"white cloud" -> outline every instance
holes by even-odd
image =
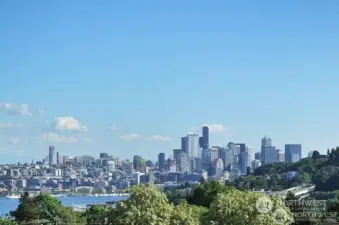
[[[37,110],[40,115],[44,114],[45,111],[43,106],[40,106]]]
[[[120,139],[125,140],[136,140],[141,138],[142,137],[138,134],[128,134],[120,136]]]
[[[20,140],[20,138],[8,138],[7,141],[8,144],[17,144]]]
[[[18,124],[8,123],[0,123],[0,129],[4,129],[17,128],[22,128],[22,125]]]
[[[152,136],[150,140],[159,141],[171,141],[171,138],[164,136],[159,135],[156,135]]]
[[[93,140],[94,139],[87,137],[85,137],[84,136],[83,141],[88,142],[92,142]]]
[[[54,133],[46,133],[39,137],[37,138],[39,139],[50,142],[55,143],[73,143],[77,142],[77,139],[73,137],[69,137],[61,135]]]
[[[227,131],[227,129],[224,125],[220,124],[205,124],[202,126],[208,126],[209,128],[209,132],[214,133],[218,133]]]
[[[111,125],[107,128],[111,131],[114,131],[118,129],[119,128],[115,125]]]
[[[55,122],[52,125],[53,129],[57,131],[73,131],[84,132],[88,131],[87,127],[83,125],[77,120],[72,117],[57,117]]]
[[[0,103],[0,111],[8,112],[7,113],[7,115],[14,115],[29,116],[33,116],[33,114],[29,111],[28,106],[27,104],[17,105],[18,104],[8,103]]]

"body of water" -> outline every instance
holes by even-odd
[[[61,196],[59,197],[55,197],[59,200],[60,200],[63,205],[67,206],[71,206],[76,208],[80,208],[84,207],[89,204],[103,204],[108,201],[113,201],[124,200],[128,198],[128,196]],[[19,199],[0,198],[0,215],[2,215],[16,209],[19,203]]]

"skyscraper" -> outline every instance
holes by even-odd
[[[292,163],[297,162],[301,159],[301,155],[302,149],[301,144],[286,144],[285,147],[285,162],[290,162]]]
[[[277,150],[277,162],[285,162],[285,155],[283,151],[278,149]]]
[[[179,154],[183,152],[182,149],[173,149],[173,158],[174,160],[178,160]]]
[[[180,153],[179,156],[179,169],[181,173],[185,173],[190,172],[190,170],[189,161],[186,153]]]
[[[214,160],[212,164],[212,175],[217,177],[217,178],[221,177],[223,173],[224,165],[222,159],[218,158]]]
[[[51,145],[50,147],[49,145],[49,164],[51,165],[55,164],[55,147]]]
[[[277,154],[275,146],[272,146],[272,142],[271,139],[266,136],[261,140],[261,152],[262,164],[273,163],[277,161]]]
[[[270,138],[266,136],[262,139],[261,144],[262,142],[261,146],[272,146],[272,142]]]
[[[187,154],[188,153],[187,150],[187,137],[181,137],[181,148],[183,152]]]
[[[165,170],[165,153],[159,153],[158,156],[158,160],[159,170],[160,172],[164,172]]]
[[[208,149],[209,147],[209,130],[208,126],[203,126],[202,129],[202,146],[200,146],[204,149]]]
[[[187,136],[187,140],[186,147],[189,159],[190,158],[196,158],[196,157],[200,158],[201,156],[199,154],[199,137],[197,133],[188,133]]]
[[[245,144],[236,144],[237,147],[238,145],[240,149],[239,158],[239,168],[242,174],[246,174],[247,173],[248,159],[248,149]]]
[[[248,146],[246,146],[247,150],[247,166],[245,167],[252,167],[252,147]]]
[[[255,153],[255,158],[256,160],[260,160],[261,161],[262,160],[261,153],[260,151]]]
[[[57,152],[56,155],[56,164],[59,165],[60,163],[59,152]]]

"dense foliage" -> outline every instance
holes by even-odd
[[[0,220],[0,225],[29,224],[98,224],[125,225],[147,225],[151,224],[158,225],[225,225],[232,224],[236,225],[241,224],[263,225],[286,224],[291,224],[293,219],[288,208],[286,208],[280,199],[272,198],[268,200],[272,202],[272,209],[263,213],[257,210],[256,204],[263,196],[257,193],[236,190],[235,188],[225,186],[216,181],[205,182],[194,189],[192,193],[191,204],[185,200],[180,200],[175,204],[169,202],[165,194],[154,186],[148,185],[133,186],[130,190],[130,198],[124,201],[119,201],[115,208],[107,206],[92,206],[85,212],[80,215],[69,208],[62,206],[58,200],[48,195],[41,194],[35,197],[31,197],[26,194],[21,197],[19,206],[15,211],[11,212],[11,217],[5,217]],[[280,212],[279,219],[275,212],[278,210]]]
[[[27,192],[21,196],[20,201],[18,208],[10,213],[14,220],[19,223],[43,224],[47,224],[54,223],[52,224],[61,223],[83,223],[86,221],[80,217],[80,214],[73,211],[72,208],[64,207],[61,202],[47,194],[40,194],[34,197],[30,197]]]
[[[321,155],[315,150],[312,157],[305,158],[295,163],[275,163],[263,165],[255,170],[254,173],[245,177],[240,177],[230,184],[240,189],[253,189],[280,190],[301,185],[305,183],[312,183],[316,185],[316,191],[333,191],[339,189],[339,147],[328,152],[329,155]],[[286,173],[290,171],[296,171],[298,175],[289,180]]]

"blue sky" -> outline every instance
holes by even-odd
[[[259,150],[261,137],[269,135],[276,146],[282,149],[285,143],[302,143],[304,156],[311,150],[317,149],[323,152],[338,145],[339,129],[338,85],[339,79],[339,2],[335,0],[321,1],[309,0],[291,1],[213,1],[101,1],[39,1],[0,1],[0,8],[0,125],[0,162],[39,160],[47,154],[49,144],[53,143],[61,154],[75,155],[82,154],[97,155],[101,152],[107,152],[121,158],[130,158],[136,153],[154,161],[160,151],[171,155],[172,149],[180,146],[180,137],[204,124],[214,124],[215,132],[211,134],[211,143],[217,145],[226,145],[229,141],[244,142],[253,147],[253,151]]]

